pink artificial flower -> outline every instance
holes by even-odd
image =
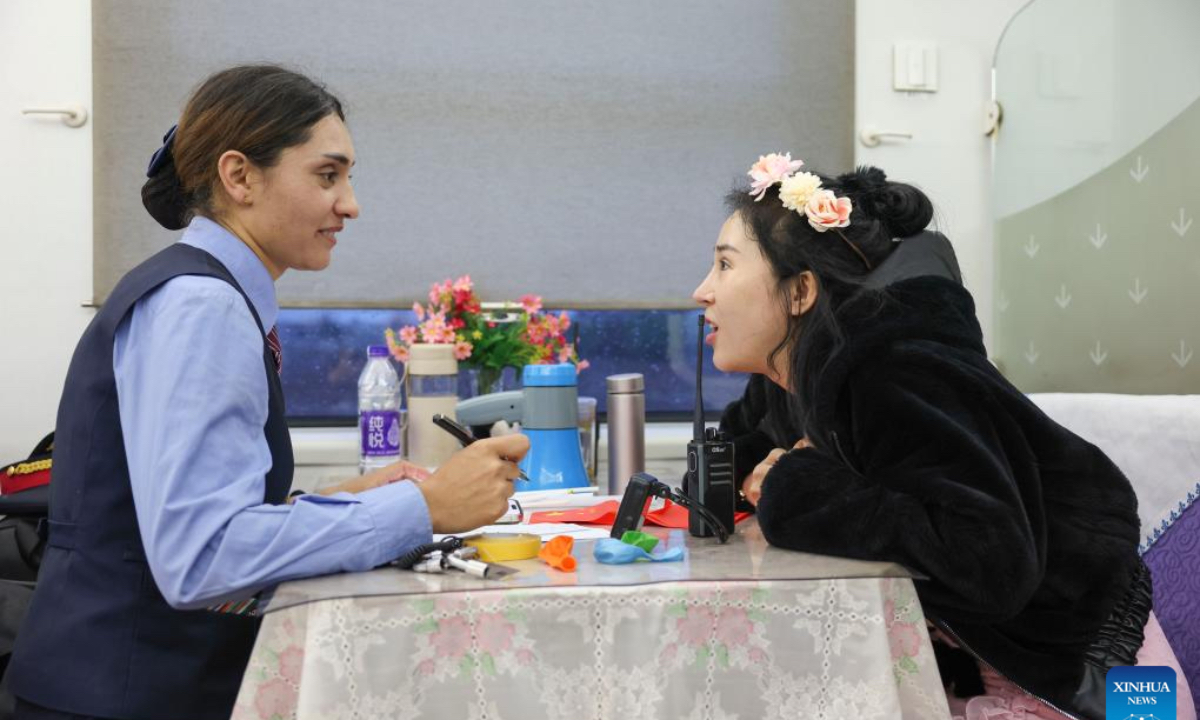
[[[811,195],[805,208],[805,213],[811,226],[819,232],[824,232],[829,229],[849,226],[849,217],[852,211],[851,200],[847,197],[836,197],[832,191],[827,189],[819,189]]]
[[[472,289],[472,282],[469,275],[464,275],[457,279],[452,286],[452,290],[456,293],[469,293]]]
[[[425,310],[423,306],[418,302],[414,302],[412,309],[418,321],[423,321],[425,317]]]
[[[562,311],[559,317],[560,323],[560,327],[563,332],[567,331],[570,327],[571,323],[570,317],[566,311]]]
[[[436,322],[431,318],[422,323],[420,327],[420,333],[425,342],[430,343],[436,343],[439,335],[443,326],[441,323]]]
[[[454,352],[455,358],[460,361],[465,360],[471,356],[473,351],[473,346],[470,342],[464,341],[458,341],[455,345]]]
[[[418,329],[414,326],[406,326],[400,330],[399,335],[402,342],[406,345],[411,345],[418,341]]]
[[[576,365],[577,375],[583,371],[590,367],[590,362],[585,359],[580,359]]]
[[[537,313],[542,307],[542,298],[539,296],[531,294],[526,294],[520,298],[519,303],[526,313],[531,314]]]
[[[401,363],[407,363],[409,359],[409,348],[402,345],[399,345],[392,347],[391,352],[394,358]]]
[[[755,201],[760,201],[769,188],[803,166],[803,162],[799,160],[792,161],[790,153],[783,154],[773,153],[768,155],[760,157],[747,173],[752,179],[750,195],[755,196]]]
[[[547,333],[542,323],[531,321],[527,327],[527,335],[531,343],[536,344],[541,344],[547,338]]]
[[[569,362],[573,353],[573,348],[569,346],[564,346],[558,350],[558,363],[565,363]]]

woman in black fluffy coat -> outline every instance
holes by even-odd
[[[752,192],[736,191],[727,198],[732,213],[720,232],[712,269],[693,297],[706,308],[715,363],[721,370],[757,373],[742,400],[728,407],[722,425],[736,437],[737,470],[745,499],[756,505],[762,533],[772,545],[809,552],[900,563],[929,578],[916,584],[925,614],[959,646],[1007,679],[1053,707],[1079,717],[1104,718],[1104,671],[1113,665],[1134,665],[1150,610],[1149,578],[1138,556],[1139,522],[1131,483],[1099,449],[1051,421],[988,362],[970,294],[953,280],[920,276],[877,289],[863,289],[865,276],[889,256],[896,239],[924,230],[934,212],[926,195],[911,186],[887,181],[881,170],[866,167],[834,179],[801,172],[789,156],[766,156],[751,170]],[[960,689],[980,678],[958,679]]]

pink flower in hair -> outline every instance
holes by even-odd
[[[769,188],[803,166],[803,162],[799,160],[792,160],[789,152],[785,154],[772,153],[765,156],[760,156],[759,160],[753,165],[747,173],[752,179],[750,194],[754,196],[756,201],[760,201]]]
[[[805,207],[805,213],[811,226],[819,232],[824,232],[829,229],[849,226],[849,217],[852,211],[852,203],[848,197],[836,197],[832,191],[827,189],[821,189],[812,193]]]

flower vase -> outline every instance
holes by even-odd
[[[460,378],[460,394],[465,398],[521,389],[518,370],[513,367],[495,368],[479,367],[465,370],[465,377]]]

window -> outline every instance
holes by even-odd
[[[592,364],[579,377],[579,395],[597,397],[599,413],[606,412],[606,376],[637,371],[645,375],[647,416],[654,420],[682,420],[691,416],[694,401],[697,310],[584,310],[568,311],[579,330],[579,353]],[[367,345],[384,343],[383,329],[415,323],[412,311],[359,309],[282,309],[278,323],[285,356],[283,382],[287,399],[288,419],[296,424],[352,424],[357,418],[357,377],[365,362]],[[721,373],[712,366],[711,348],[704,347],[703,379],[706,413],[713,420],[729,402],[741,396],[747,376]]]

